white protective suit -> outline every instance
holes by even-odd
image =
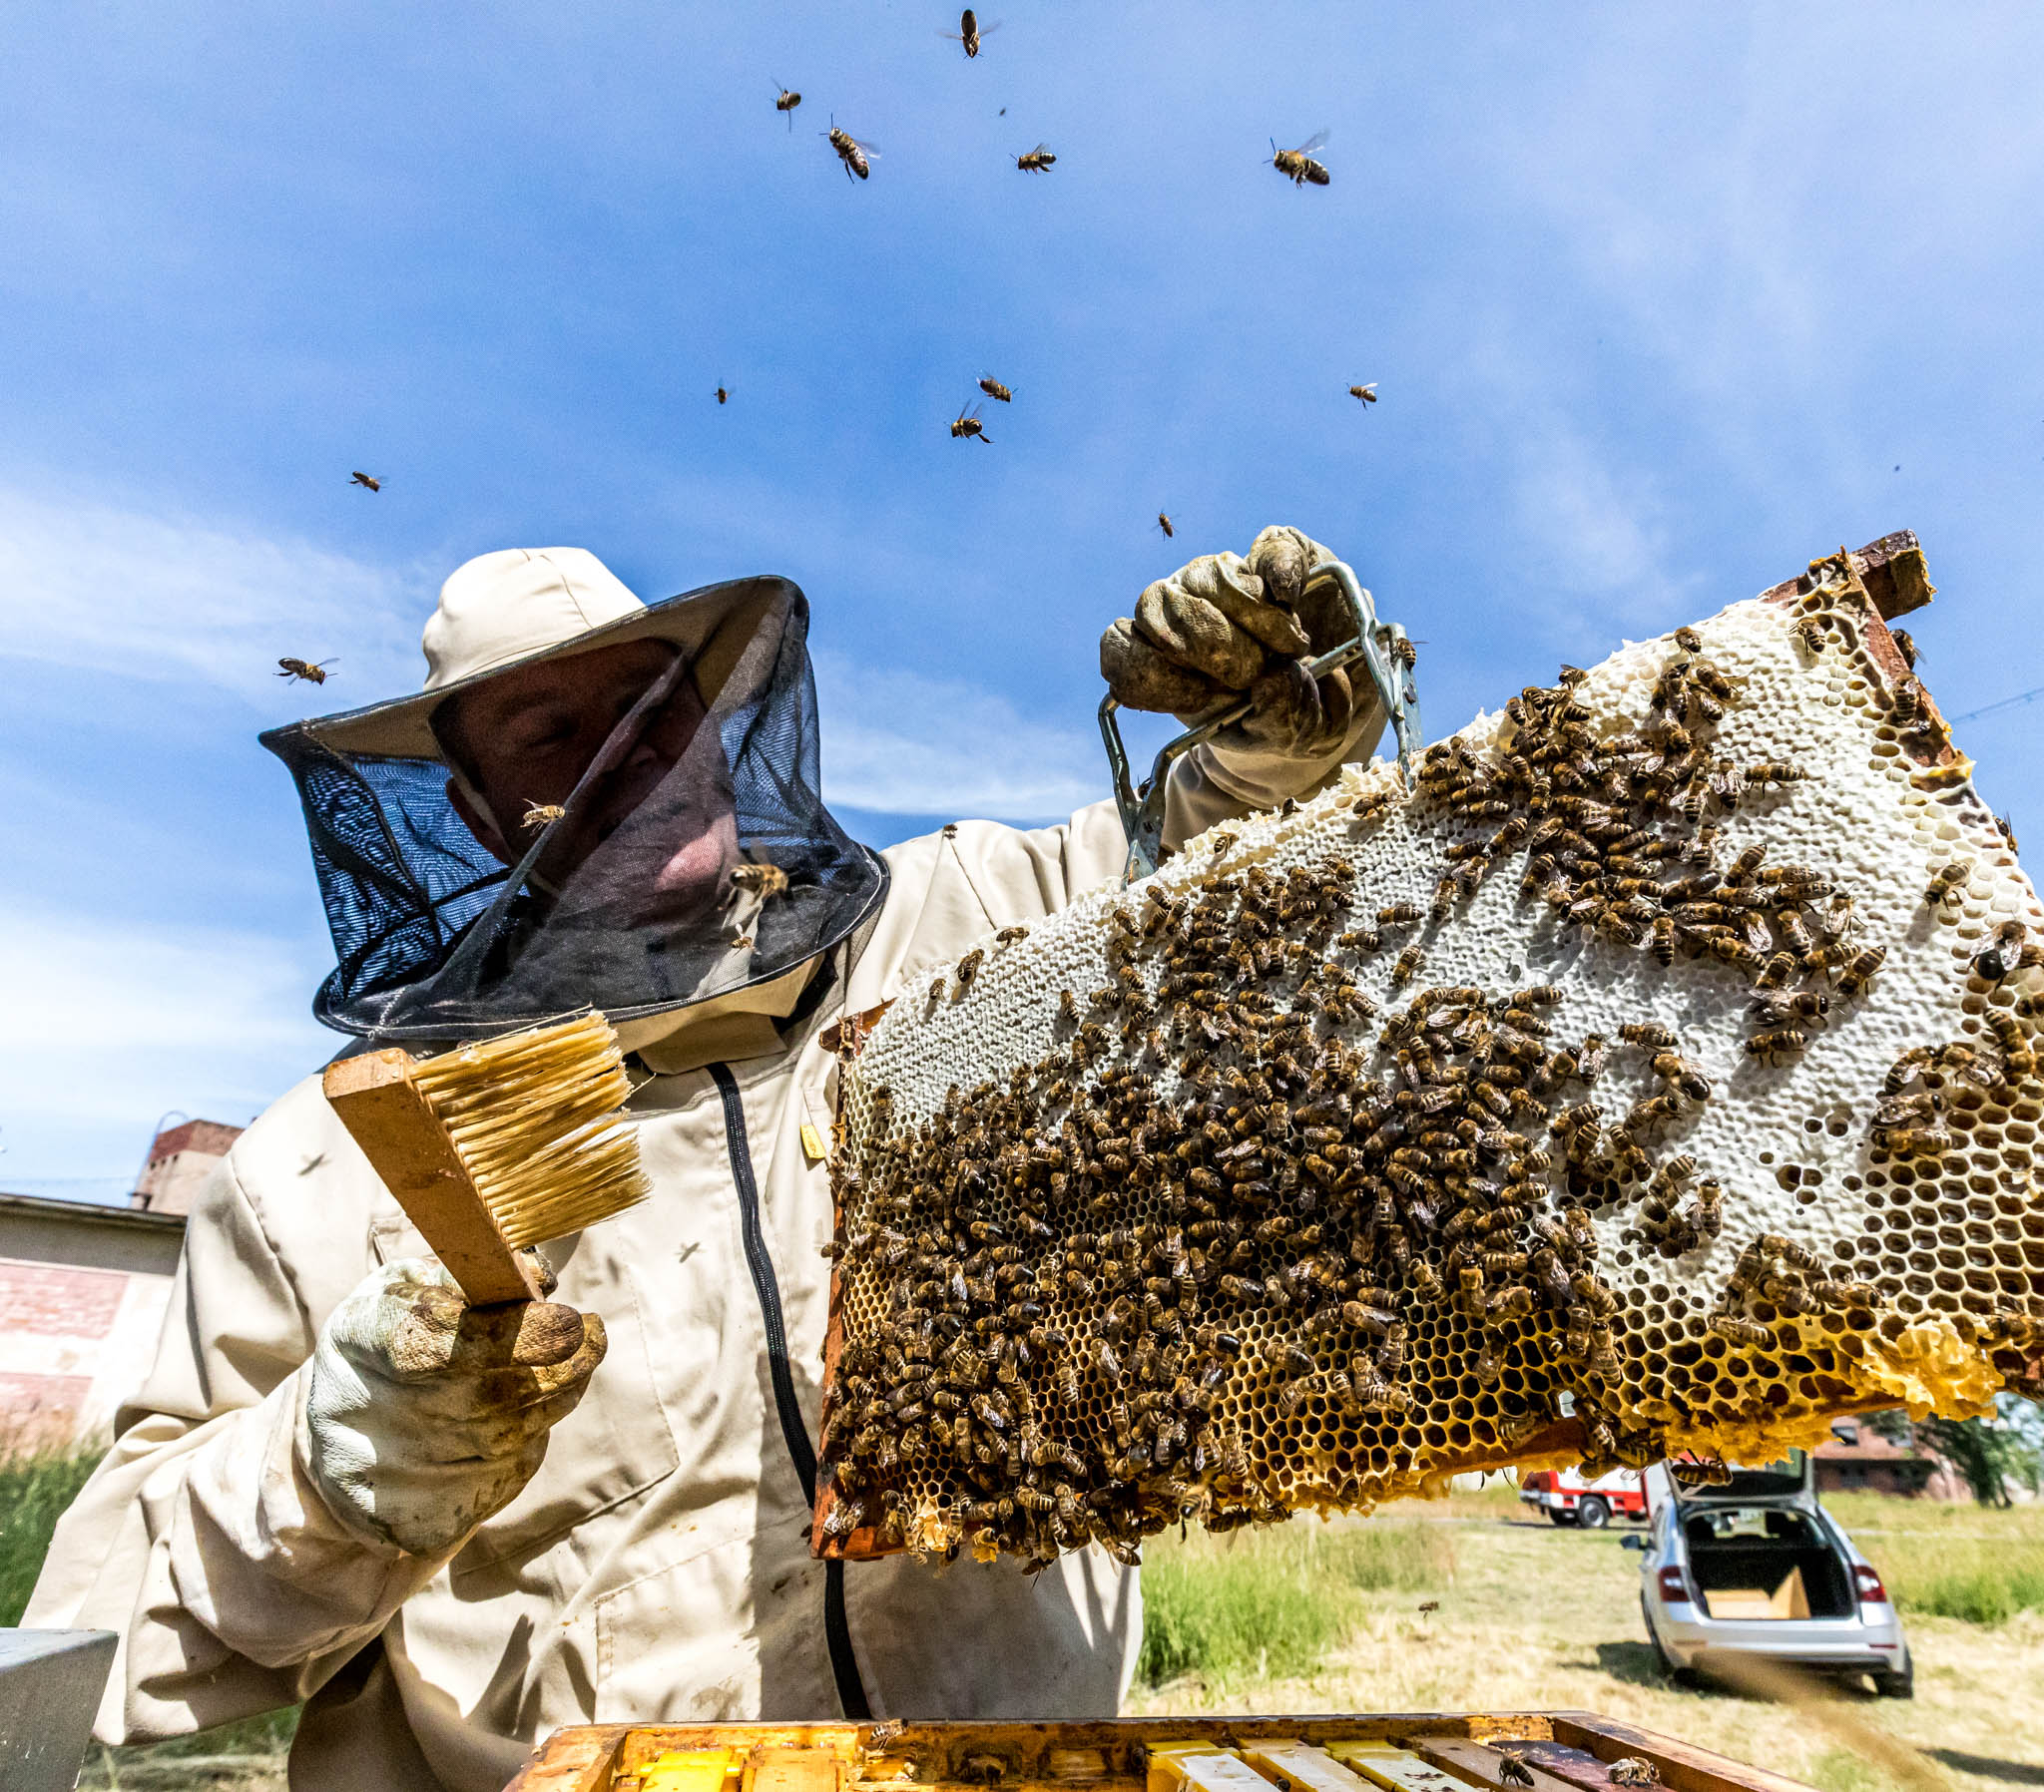
[[[878,917],[822,969],[834,982],[814,1012],[779,1031],[758,1006],[789,1012],[798,976],[685,1013],[682,1029],[642,1054],[656,1075],[633,1100],[654,1196],[620,1217],[549,1247],[563,1301],[604,1318],[610,1351],[525,1490],[445,1559],[374,1552],[334,1521],[294,1452],[303,1367],[326,1316],[376,1264],[430,1253],[307,1078],[243,1133],[196,1207],[154,1370],[117,1422],[118,1442],[60,1526],[26,1622],[116,1629],[123,1641],[97,1727],[108,1743],[173,1735],[305,1699],[290,1781],[307,1792],[500,1787],[555,1727],[598,1720],[818,1718],[841,1710],[822,1621],[825,1568],[808,1556],[809,1515],[775,1395],[762,1280],[775,1281],[799,1426],[816,1436],[832,1212],[825,1167],[803,1148],[804,1124],[828,1138],[836,1062],[819,1037],[838,1016],[873,1009],[998,927],[1034,922],[1121,871],[1126,846],[1113,804],[1036,831],[970,821],[888,851],[891,886]],[[843,1569],[851,1651],[873,1716],[1084,1719],[1115,1714],[1142,1632],[1138,1578],[1092,1548],[1029,1579],[1012,1561],[940,1568],[904,1556]],[[1167,838],[1316,787],[1340,759],[1220,761],[1202,747],[1174,768]],[[1374,715],[1346,750],[1366,750],[1382,720]],[[770,1263],[764,1278],[747,1249],[750,1229]]]

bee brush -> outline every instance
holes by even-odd
[[[615,1035],[603,1013],[592,1011],[562,1022],[502,1036],[421,1061],[398,1047],[332,1063],[323,1075],[323,1093],[365,1156],[473,1305],[544,1298],[544,1269],[529,1247],[568,1234],[632,1206],[649,1192],[634,1127],[617,1114],[631,1092]]]

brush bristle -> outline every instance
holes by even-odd
[[[446,1127],[464,1167],[509,1244],[521,1246],[560,1237],[611,1216],[643,1199],[651,1191],[640,1160],[636,1128],[617,1114],[632,1092],[616,1037],[603,1014],[593,1011],[565,1021],[467,1046],[422,1063],[411,1079]]]

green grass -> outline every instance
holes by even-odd
[[[1138,1672],[1153,1686],[1193,1673],[1215,1686],[1246,1677],[1281,1677],[1309,1673],[1346,1636],[1355,1616],[1355,1591],[1437,1589],[1453,1579],[1453,1551],[1447,1531],[1430,1525],[1363,1522],[1326,1528],[1302,1519],[1271,1531],[1153,1542],[1146,1548],[1145,1630]]]
[[[57,1521],[89,1477],[101,1452],[37,1452],[0,1458],[0,1627],[18,1624],[35,1582]]]
[[[2044,1610],[2044,1506],[1988,1513],[1973,1504],[1888,1501],[1874,1495],[1834,1496],[1824,1504],[1876,1568],[1902,1613],[1940,1616],[1983,1625],[2001,1624],[2023,1611]]]

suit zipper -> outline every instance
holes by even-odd
[[[767,1349],[769,1374],[785,1448],[806,1500],[813,1510],[816,1488],[816,1460],[794,1388],[777,1278],[765,1240],[760,1200],[739,1087],[728,1064],[714,1063],[706,1067],[717,1086],[723,1106],[730,1162],[739,1198],[743,1245],[761,1310]],[[851,1642],[844,1595],[842,1560],[825,1561],[824,1615],[825,1638],[842,1713],[849,1720],[865,1720],[871,1716]]]

